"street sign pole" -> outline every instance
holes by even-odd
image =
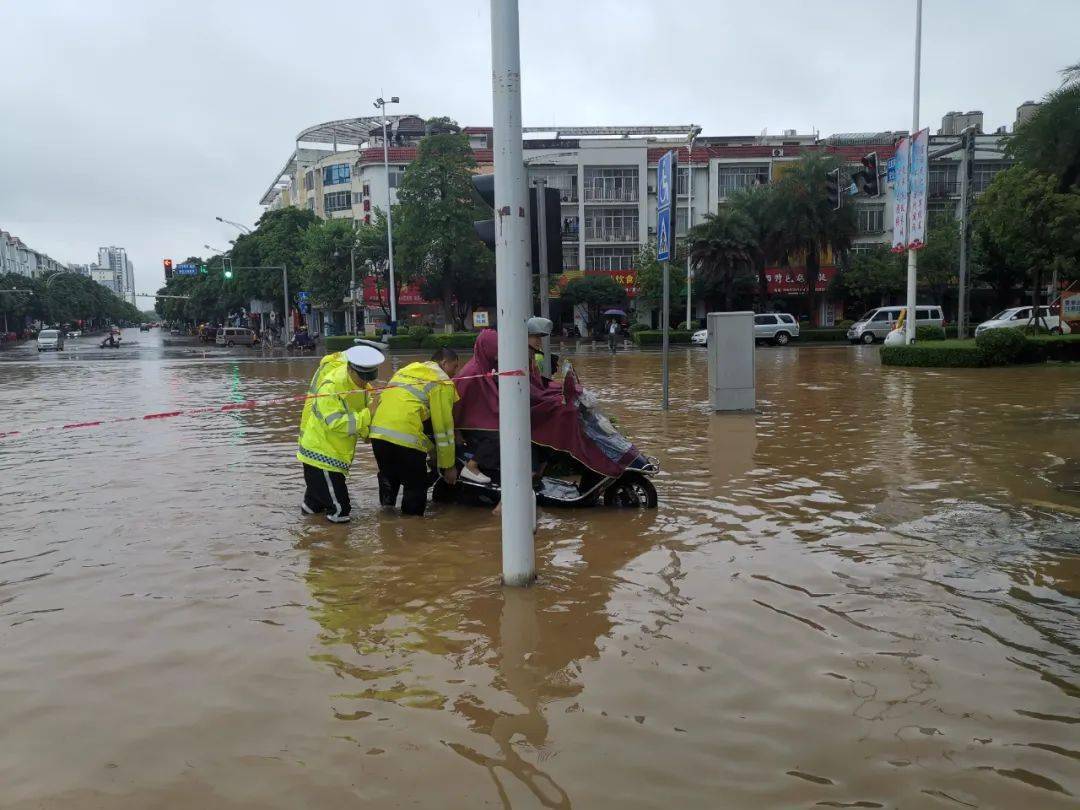
[[[909,247],[908,251],[906,295],[907,313],[905,328],[905,344],[911,344],[916,341],[917,265],[917,251]],[[915,154],[914,147],[915,139],[919,132],[920,75],[921,57],[922,0],[916,0],[916,19],[913,98],[913,120],[911,133],[911,155]],[[908,214],[909,218],[913,202],[909,182],[908,205]],[[909,157],[909,179],[911,175],[911,161]]]
[[[549,280],[546,230],[546,178],[537,178],[535,182],[537,203],[536,207],[537,227],[538,261],[540,265],[538,278],[539,290],[539,305],[541,317],[550,319]],[[542,339],[543,358],[542,363],[542,376],[551,378],[552,374],[550,355],[550,335],[545,335]]]
[[[657,167],[657,260],[662,263],[663,290],[661,319],[662,339],[662,409],[666,411],[669,407],[669,343],[670,299],[670,265],[674,235],[672,228],[672,215],[673,179],[675,175],[675,151],[668,151],[659,159]]]

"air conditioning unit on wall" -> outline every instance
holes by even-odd
[[[776,158],[784,156],[784,150],[781,148],[772,148],[772,157]]]

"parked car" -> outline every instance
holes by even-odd
[[[240,345],[253,345],[258,342],[258,338],[254,331],[246,328],[232,327],[225,327],[217,330],[217,333],[215,341],[217,345],[229,346]]]
[[[884,339],[895,327],[901,311],[906,308],[902,306],[878,307],[867,312],[847,330],[847,338],[852,344],[860,342],[868,344]],[[916,309],[917,315],[916,326],[931,326],[944,327],[945,323],[941,307],[934,305],[918,305]]]
[[[66,335],[67,339],[76,339],[81,338],[82,334],[81,330],[75,330],[71,331],[68,331]]]
[[[781,346],[786,345],[791,339],[800,337],[800,326],[793,315],[785,313],[762,313],[754,316],[754,335],[755,341],[768,341]]]
[[[151,327],[150,328],[150,324],[144,323],[140,325],[140,332],[149,332]]]
[[[56,329],[43,329],[38,333],[37,340],[37,349],[39,352],[46,351],[63,351],[65,334],[62,330]]]
[[[701,329],[694,332],[691,338],[692,345],[696,345],[707,346],[708,334],[707,329]]]
[[[1002,328],[1021,328],[1027,326],[1031,320],[1031,326],[1035,325],[1032,319],[1032,306],[1008,308],[998,313],[990,319],[979,324],[974,331],[976,336],[987,330]],[[1058,315],[1052,313],[1050,306],[1040,306],[1039,311],[1040,316],[1039,325],[1050,329],[1052,334],[1069,334],[1071,330],[1067,322],[1063,324]]]

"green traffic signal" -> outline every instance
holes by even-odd
[[[224,278],[226,279],[230,279],[234,276],[231,270],[225,270],[224,273]]]

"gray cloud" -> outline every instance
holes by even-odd
[[[401,111],[449,115],[464,123],[490,123],[490,41],[487,0],[379,4],[266,2],[77,2],[5,0],[0,33],[0,225],[62,261],[92,261],[100,244],[123,244],[136,264],[137,287],[151,292],[161,284],[160,259],[202,252],[203,243],[222,245],[236,232],[214,221],[215,214],[251,223],[262,211],[256,201],[289,152],[296,132],[319,121],[370,113],[371,99],[383,92],[402,96]],[[698,123],[710,134],[752,133],[785,128],[831,132],[906,128],[910,124],[913,2],[692,2],[665,4],[635,0],[521,0],[524,117],[527,124]],[[1055,86],[1058,69],[1079,59],[1080,4],[1074,0],[970,3],[927,0],[924,19],[922,122],[933,127],[949,109],[983,109],[988,127],[1012,123],[1016,105]]]

